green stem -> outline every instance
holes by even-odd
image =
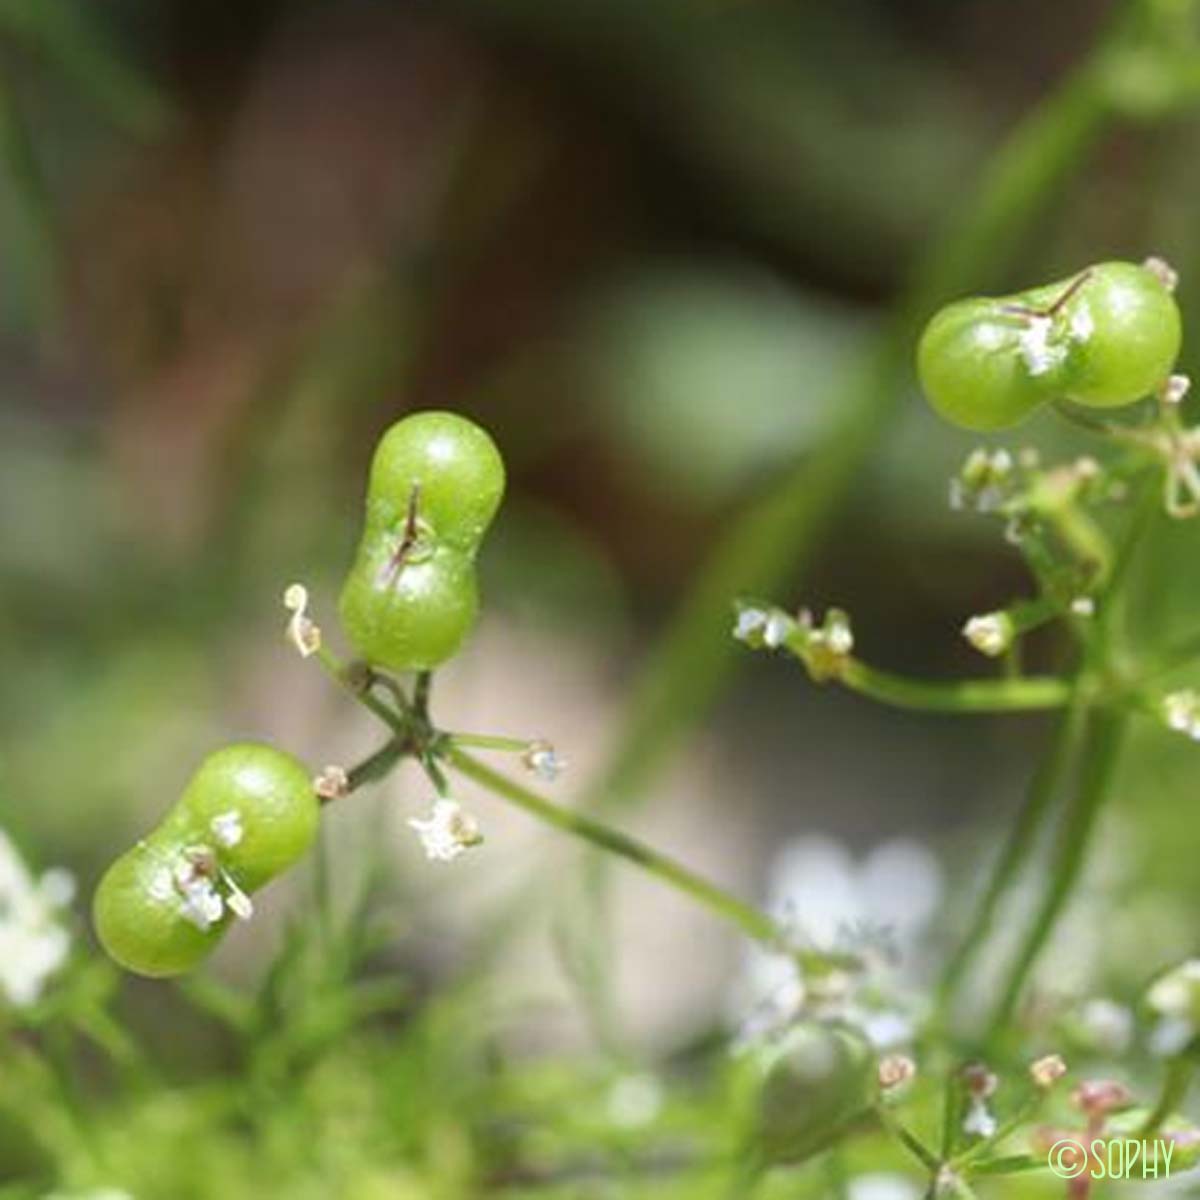
[[[386,776],[401,758],[411,751],[412,743],[408,738],[396,736],[367,758],[357,764],[348,772],[349,792],[353,792],[363,786]]]
[[[1078,700],[1073,700],[1060,716],[1050,745],[1031,780],[1024,805],[997,861],[987,886],[977,905],[967,929],[945,968],[939,990],[939,1007],[944,1017],[948,1016],[950,1007],[963,977],[991,931],[1001,899],[1007,894],[1021,868],[1028,860],[1051,805],[1078,750],[1084,728],[1085,709]]]
[[[906,709],[957,714],[1022,711],[1062,707],[1070,698],[1071,684],[1056,677],[1021,677],[940,682],[904,677],[870,667],[856,659],[849,659],[837,676],[846,686],[877,701]]]
[[[1165,1122],[1180,1106],[1190,1085],[1195,1065],[1189,1054],[1173,1057],[1168,1064],[1159,1097],[1153,1109],[1136,1133],[1139,1138],[1147,1138],[1157,1133]]]
[[[456,747],[519,753],[525,752],[530,746],[530,740],[496,735],[488,735],[458,732],[449,732],[443,735],[447,742]]]
[[[770,917],[645,844],[584,814],[561,806],[494,770],[450,743],[445,749],[445,760],[458,772],[495,794],[517,805],[544,823],[570,834],[629,861],[695,900],[740,928],[753,939],[776,948],[782,941],[781,931]]]
[[[1110,792],[1129,721],[1128,715],[1105,711],[1092,712],[1082,760],[1082,771],[1075,800],[1065,817],[1059,835],[1056,857],[1048,873],[1047,891],[1013,963],[991,1022],[990,1038],[994,1039],[1011,1017],[1029,974],[1046,943],[1078,879],[1088,851],[1097,816]]]
[[[333,679],[394,732],[403,735],[410,731],[403,718],[370,693],[369,689],[358,685],[353,678],[350,669],[331,651],[322,644],[316,651],[315,655],[320,664]]]

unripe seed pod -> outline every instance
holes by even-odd
[[[1109,262],[1089,267],[1072,277],[1006,297],[968,299],[948,305],[931,318],[918,346],[918,370],[923,388],[932,406],[951,422],[980,431],[1000,430],[1018,423],[1047,401],[1066,398],[1088,406],[1107,407],[1130,404],[1152,393],[1169,376],[1180,349],[1181,321],[1175,301],[1159,273],[1131,263]]]
[[[394,670],[429,670],[456,654],[474,622],[478,607],[475,554],[503,496],[505,478],[502,458],[487,433],[464,418],[448,413],[427,411],[401,420],[384,435],[375,453],[370,474],[364,530],[355,561],[343,587],[339,605],[344,627],[359,654],[369,663]]]
[[[266,745],[247,743],[228,746],[207,757],[161,825],[112,864],[99,884],[93,902],[94,925],[102,945],[113,959],[131,971],[154,977],[177,975],[197,965],[219,942],[232,917],[249,917],[252,907],[248,896],[293,864],[310,848],[316,834],[319,806],[307,770],[293,757]]]

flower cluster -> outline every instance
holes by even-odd
[[[244,835],[240,814],[233,809],[213,817],[210,827],[216,847],[204,843],[183,847],[168,864],[158,870],[150,882],[151,898],[163,903],[176,900],[179,914],[199,930],[206,931],[220,922],[226,910],[239,920],[249,920],[253,914],[253,902],[221,864],[219,848],[230,848],[239,844]]]

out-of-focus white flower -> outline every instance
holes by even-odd
[[[936,911],[942,891],[942,872],[929,849],[912,840],[899,839],[880,845],[859,862],[837,840],[811,835],[786,843],[773,862],[768,876],[767,908],[783,927],[791,931],[797,945],[820,952],[842,951],[858,955],[873,968],[872,977],[840,971],[803,975],[796,956],[748,947],[743,972],[736,978],[730,1000],[731,1014],[739,1026],[739,1042],[755,1040],[776,1031],[801,1016],[853,1024],[878,1052],[893,1051],[911,1045],[915,1032],[914,1012],[895,979],[887,979],[884,949],[908,959]]]
[[[1066,1063],[1060,1054],[1050,1054],[1038,1059],[1031,1064],[1029,1070],[1030,1077],[1037,1088],[1048,1089],[1066,1075],[1068,1070]]]
[[[900,1175],[887,1173],[874,1173],[857,1176],[850,1180],[847,1189],[848,1200],[918,1200],[920,1191],[916,1184]]]
[[[61,912],[74,893],[74,882],[68,872],[56,868],[36,880],[7,836],[0,831],[0,994],[15,1007],[29,1006],[38,1000],[48,979],[65,963],[70,950],[70,937],[61,920]]]
[[[609,1117],[613,1125],[626,1129],[640,1128],[652,1123],[663,1109],[663,1089],[657,1078],[647,1072],[622,1076],[614,1083],[609,1091],[607,1106]]]
[[[1089,1045],[1112,1056],[1119,1056],[1129,1048],[1134,1030],[1134,1015],[1128,1007],[1105,997],[1095,997],[1088,1000],[1079,1008],[1078,1017],[1080,1032]]]
[[[1070,610],[1073,615],[1088,618],[1095,616],[1096,607],[1094,598],[1089,596],[1080,596],[1073,598],[1070,604]]]
[[[412,818],[407,823],[417,832],[427,857],[432,861],[451,862],[468,848],[481,843],[483,838],[477,821],[455,801],[448,798],[439,798],[435,802],[427,818]]]
[[[1191,382],[1190,377],[1185,374],[1173,374],[1162,384],[1159,390],[1159,397],[1164,404],[1171,406],[1179,406],[1190,390]]]
[[[1167,694],[1162,701],[1164,718],[1169,728],[1174,731],[1182,733],[1194,740],[1200,740],[1200,697],[1193,689],[1183,689]]]
[[[887,1093],[905,1086],[915,1078],[917,1071],[916,1063],[908,1055],[889,1055],[878,1062],[877,1075],[879,1087]]]

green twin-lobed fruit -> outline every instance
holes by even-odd
[[[217,945],[233,917],[250,915],[249,895],[293,864],[311,847],[318,824],[318,801],[306,768],[290,755],[266,745],[243,743],[224,747],[206,758],[159,826],[111,865],[99,884],[93,902],[94,923],[100,942],[111,957],[129,970],[152,977],[172,976],[190,970]]]
[[[457,652],[474,623],[478,606],[475,560],[478,547],[502,499],[505,482],[504,462],[488,434],[471,421],[451,413],[432,411],[413,414],[390,427],[377,446],[369,476],[365,524],[356,558],[342,590],[339,608],[344,627],[359,654],[369,663],[397,671],[433,669]]]
[[[950,304],[936,313],[927,325],[918,347],[918,369],[922,386],[932,406],[949,421],[973,430],[990,431],[1014,426],[1047,401],[1064,398],[1096,408],[1126,405],[1147,396],[1169,376],[1181,346],[1181,320],[1174,298],[1159,274],[1147,267],[1124,262],[1108,262],[1092,266],[1067,279],[1005,297],[967,299]]]

